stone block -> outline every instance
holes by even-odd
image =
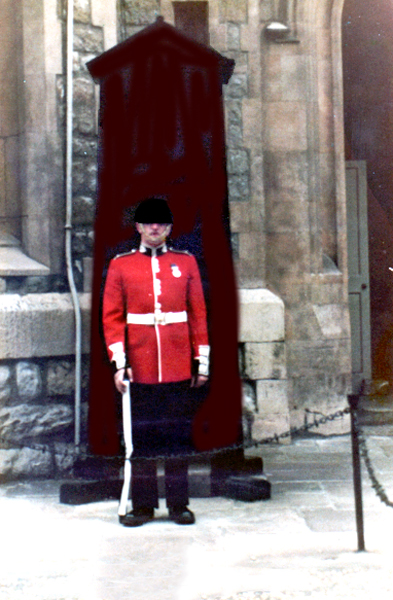
[[[0,210],[3,215],[6,210],[6,184],[5,161],[5,140],[0,137]],[[0,116],[1,118],[1,113]]]
[[[240,323],[239,342],[260,342],[283,341],[285,333],[284,318],[284,304],[280,298],[267,289],[239,289],[240,316]]]
[[[273,225],[276,232],[285,232],[295,229],[299,231],[309,231],[309,206],[307,201],[304,197],[300,199],[293,191],[282,189],[276,190],[268,189],[266,195],[267,199],[266,204],[266,215],[269,223]]]
[[[334,338],[346,338],[350,337],[350,327],[348,306],[341,304],[328,304],[326,305],[314,305],[313,310],[315,314],[323,335],[324,337],[329,339]]]
[[[287,381],[270,381],[257,381],[256,387],[257,407],[257,411],[253,425],[252,431],[253,439],[258,440],[288,432],[290,428],[290,423],[288,401],[288,392]],[[280,440],[284,443],[290,441],[290,435]]]
[[[9,400],[11,393],[10,381],[11,377],[11,368],[5,365],[1,365],[0,368],[0,406]]]
[[[247,96],[248,90],[248,78],[246,73],[234,73],[231,78],[228,84],[224,88],[224,97],[232,99],[240,99]]]
[[[252,231],[248,232],[243,232],[239,233],[239,257],[242,263],[242,276],[247,278],[251,281],[250,285],[243,285],[244,288],[250,287],[259,289],[263,287],[265,279],[265,258],[264,235],[259,231]],[[253,226],[254,222],[250,225]]]
[[[2,247],[0,250],[0,274],[5,277],[31,276],[40,275],[49,275],[50,271],[47,267],[25,255],[21,249],[17,247]]]
[[[25,284],[23,288],[23,292],[30,294],[41,293],[45,293],[49,292],[50,288],[50,281],[47,276],[31,275],[26,277]]]
[[[250,197],[249,173],[244,173],[240,175],[231,174],[228,178],[228,193],[230,202],[241,201],[248,201]]]
[[[292,379],[292,410],[304,410],[308,409],[317,414],[326,416],[338,410],[348,406],[347,397],[351,390],[352,372],[344,367],[340,372],[326,369],[326,372],[320,372],[312,377],[306,375],[302,376],[297,376]]]
[[[75,133],[73,137],[73,152],[74,156],[88,156],[92,157],[96,160],[97,152],[97,139],[83,136],[79,136]]]
[[[305,275],[310,267],[310,236],[308,231],[301,232],[293,231],[266,231],[266,240],[267,274],[270,285],[279,289],[283,298],[290,298],[292,304],[296,303],[300,300],[304,299],[308,299],[309,290],[305,280]]]
[[[254,202],[253,211],[251,218],[256,220],[254,228],[263,229],[266,222],[265,212],[265,201],[263,173],[263,157],[258,150],[251,150],[251,198]]]
[[[58,442],[54,444],[54,459],[57,473],[65,474],[71,470],[73,466],[75,453],[74,452],[74,445],[70,443],[58,443]]]
[[[230,203],[230,216],[231,232],[249,232],[251,228],[250,217],[250,202],[244,202],[240,203],[235,201]]]
[[[252,384],[246,381],[242,381],[242,401],[243,411],[250,413],[255,413],[257,409],[256,394],[254,387]]]
[[[290,415],[291,423],[292,427],[301,427],[307,424],[311,426],[316,420],[326,415],[333,415],[338,411],[342,411],[346,406],[346,401],[343,397],[340,402],[335,405],[318,404],[313,400],[312,408],[308,413],[302,408],[298,408],[291,410]],[[309,430],[310,433],[322,436],[343,435],[349,433],[351,429],[349,413],[343,415],[317,426],[312,426]]]
[[[238,149],[229,149],[227,155],[227,168],[230,175],[234,174],[239,175],[249,172],[249,161],[248,154],[246,150]]]
[[[282,87],[282,99],[287,102],[296,101],[302,102],[306,96],[306,78],[307,74],[305,64],[305,57],[297,55],[280,56],[281,67],[280,72],[280,76]]]
[[[264,112],[265,134],[266,145],[269,150],[288,152],[289,151],[305,151],[307,148],[307,128],[306,109],[303,102],[272,102],[265,106]]]
[[[89,23],[90,17],[90,0],[74,0],[74,21],[84,23]]]
[[[48,294],[29,294],[22,296],[15,294],[7,294],[0,296],[0,359],[18,358],[25,359],[31,357],[56,356],[66,356],[75,354],[74,312],[70,294],[50,293]],[[80,294],[79,297],[81,306],[83,329],[82,333],[83,351],[88,353],[90,338],[90,308],[91,298],[90,294]]]
[[[232,255],[234,259],[238,259],[239,257],[239,234],[235,232],[236,233],[231,233],[230,238],[231,249]]]
[[[286,337],[287,341],[296,343],[301,340],[315,340],[315,342],[319,341],[321,337],[321,330],[317,319],[311,305],[306,300],[302,303],[298,301],[297,306],[292,306],[290,311],[287,312],[286,329]],[[287,288],[291,289],[290,284]],[[292,279],[289,276],[289,281]]]
[[[47,376],[47,393],[49,396],[66,395],[70,395],[73,393],[75,386],[75,368],[74,363],[72,363],[68,360],[62,360],[58,361],[50,361],[48,365]]]
[[[257,441],[266,440],[287,432],[290,430],[290,421],[289,416],[276,414],[274,415],[270,415],[263,418],[257,415],[252,425],[252,440]],[[288,435],[279,440],[279,443],[286,444],[291,442],[291,435]]]
[[[92,197],[88,196],[76,196],[73,200],[73,222],[78,225],[85,224],[90,224],[94,223],[95,207],[95,202]]]
[[[273,52],[264,55],[264,70],[265,74],[264,81],[264,91],[263,96],[265,101],[270,102],[280,101],[282,96],[281,60],[281,56]]]
[[[94,85],[92,81],[84,77],[74,77],[74,128],[80,133],[84,135],[89,134],[94,134],[96,129],[95,98]]]
[[[0,438],[14,444],[22,443],[27,439],[37,438],[39,436],[46,436],[61,433],[72,425],[74,420],[73,409],[69,406],[61,404],[45,405],[38,405],[23,404],[10,407],[3,407],[0,411]]]
[[[236,50],[240,49],[240,28],[239,24],[231,22],[228,25],[227,39],[228,49],[231,50]]]
[[[342,339],[320,340],[303,340],[287,341],[287,358],[288,362],[291,366],[291,373],[294,378],[301,377],[310,378],[310,394],[312,394],[312,388],[315,382],[318,372],[322,377],[331,376],[337,376],[341,373],[343,374],[351,372],[350,338]],[[314,372],[314,381],[311,377]]]
[[[26,400],[31,400],[36,398],[42,393],[42,379],[39,366],[33,363],[22,361],[17,363],[16,368],[16,381],[18,394],[21,399]]]
[[[0,133],[1,137],[15,136],[18,132],[18,103],[14,101],[18,94],[17,83],[15,77],[11,78],[9,73],[3,71],[1,72],[2,78],[2,84],[0,90],[0,114],[1,118]]]
[[[219,24],[217,20],[209,17],[209,27],[210,45],[218,51],[222,53],[227,49],[227,24]]]
[[[0,449],[0,479],[5,480],[11,480],[20,478],[49,477],[53,477],[53,463],[51,454],[48,448],[46,451],[27,448],[21,449]]]
[[[92,22],[95,26],[102,27],[104,31],[105,51],[117,44],[117,18],[118,0],[91,0],[91,18]]]
[[[247,19],[247,0],[220,0],[220,21],[239,22],[245,22]]]
[[[21,209],[20,204],[21,191],[19,178],[17,175],[20,169],[19,160],[20,162],[20,145],[21,141],[19,136],[13,136],[6,139],[4,144],[5,174],[5,197],[7,206],[6,209],[6,213],[8,217],[19,217]],[[10,231],[15,234],[18,231]]]
[[[91,230],[82,227],[79,229],[74,229],[72,237],[72,247],[75,254],[84,255],[91,255],[93,251],[93,244],[94,238]]]
[[[313,274],[311,277],[311,294],[310,299],[313,304],[343,304],[345,300],[344,299],[345,294],[344,293],[343,277],[341,275],[341,281],[328,281],[333,278],[329,275],[317,275]]]
[[[160,5],[159,0],[124,0],[124,16],[126,24],[131,25],[147,25],[153,22],[160,13]]]
[[[73,163],[73,190],[76,195],[86,196],[90,196],[91,194],[95,194],[97,183],[97,162],[93,157],[87,156],[76,157]]]
[[[243,132],[245,145],[248,147],[252,147],[258,145],[262,142],[261,113],[262,109],[261,101],[259,99],[251,98],[245,98],[243,101]]]
[[[241,128],[242,124],[242,101],[238,99],[227,99],[225,102],[225,112],[227,120],[227,126],[231,124]],[[228,137],[228,133],[226,137]]]
[[[262,1],[257,4],[258,8],[259,16],[261,22],[270,20],[272,16],[272,3],[269,1]]]
[[[269,379],[274,380],[285,379],[287,375],[286,366],[286,361],[285,342],[265,342],[263,343],[246,343],[244,352],[245,376],[252,380],[264,380]]]
[[[269,380],[259,380],[256,384],[257,410],[260,417],[265,418],[271,415],[284,415],[289,416],[288,397],[288,385],[286,380],[275,381]]]
[[[104,50],[103,29],[100,27],[93,27],[90,25],[82,23],[75,23],[74,28],[74,50],[77,51],[97,54],[101,54]]]
[[[82,258],[83,270],[83,292],[88,293],[92,293],[93,275],[93,258],[86,256]]]
[[[266,151],[264,153],[265,177],[267,189],[271,190],[275,193],[280,189],[290,192],[295,195],[300,199],[308,194],[308,181],[307,176],[308,158],[306,153],[293,151],[278,154]]]
[[[229,148],[234,147],[243,146],[243,133],[241,125],[232,121],[229,121],[226,127],[226,143]]]

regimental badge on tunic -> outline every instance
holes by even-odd
[[[174,277],[178,278],[181,277],[181,272],[176,264],[171,264],[172,273]]]

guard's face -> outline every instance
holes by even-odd
[[[154,223],[148,224],[136,223],[136,227],[141,236],[141,240],[142,244],[147,245],[153,247],[157,247],[164,243],[170,232],[172,228],[172,224],[168,224]]]

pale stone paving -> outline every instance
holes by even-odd
[[[116,501],[111,501],[75,506],[59,504],[59,482],[45,481],[11,483],[0,486],[0,526],[2,534],[0,549],[0,600],[207,600],[302,600],[307,598],[343,600],[350,598],[388,600],[393,590],[393,548],[392,544],[393,510],[380,503],[364,474],[363,484],[366,552],[358,554],[353,498],[350,438],[346,435],[327,438],[300,439],[289,445],[270,445],[262,449],[266,471],[272,484],[272,498],[268,501],[245,503],[226,498],[193,498],[190,505],[198,517],[195,526],[180,527],[169,521],[163,500],[154,521],[140,528],[130,529],[118,525]],[[388,494],[393,495],[393,437],[374,436],[368,440],[371,458]]]

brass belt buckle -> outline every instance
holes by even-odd
[[[163,313],[160,311],[155,311],[154,316],[155,324],[158,325],[164,325],[166,324],[166,320],[165,313]]]

